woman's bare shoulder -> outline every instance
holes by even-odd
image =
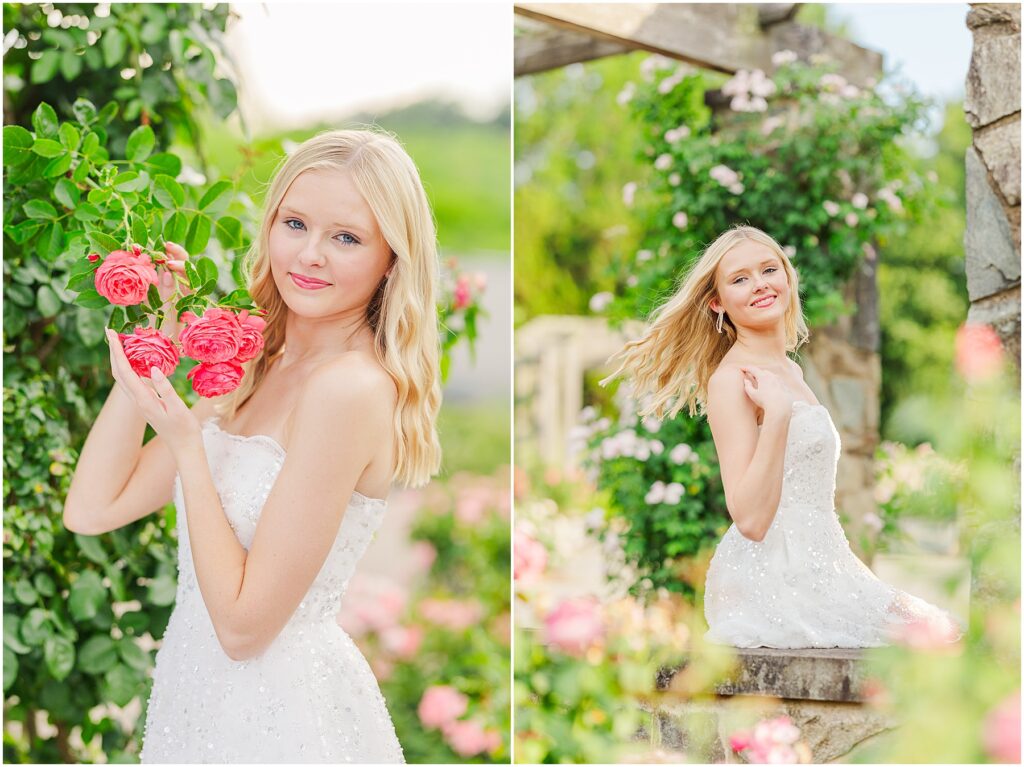
[[[312,371],[307,382],[306,393],[316,392],[315,396],[326,395],[330,397],[350,398],[354,397],[367,403],[378,402],[383,405],[393,405],[397,401],[398,393],[396,384],[391,375],[373,355],[362,351],[350,351],[341,354],[321,364]]]

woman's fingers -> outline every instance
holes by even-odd
[[[165,244],[165,249],[167,253],[174,256],[178,259],[188,259],[190,254],[181,246],[168,240]]]

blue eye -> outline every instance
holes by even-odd
[[[768,267],[764,270],[767,271],[774,271],[772,272],[779,270],[775,267]],[[743,279],[747,279],[746,278],[741,276],[734,280],[734,284],[738,283],[738,282]]]
[[[305,228],[303,223],[296,219],[287,219],[283,222],[285,226],[293,231],[297,231],[301,230],[295,227],[291,226],[291,224],[297,224],[301,229]]]
[[[348,233],[341,233],[334,238],[342,244],[347,245],[356,245],[360,244],[358,239],[352,235]]]

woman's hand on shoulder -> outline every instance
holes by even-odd
[[[739,370],[743,376],[743,386],[747,397],[755,404],[767,413],[789,413],[792,409],[795,398],[793,394],[779,375],[763,368],[751,365],[740,365]]]

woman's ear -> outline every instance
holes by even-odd
[[[709,303],[710,309],[715,313],[719,313],[721,306],[717,299],[713,298]]]

